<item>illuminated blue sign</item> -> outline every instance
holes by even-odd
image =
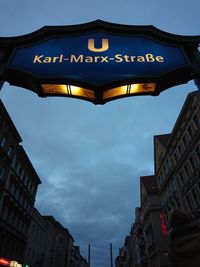
[[[177,69],[183,68],[189,65],[181,48],[153,40],[147,37],[120,35],[113,35],[109,33],[99,32],[95,31],[84,35],[76,35],[68,37],[53,37],[40,43],[33,43],[30,45],[19,47],[15,49],[8,64],[8,69],[16,69],[25,73],[28,73],[39,79],[55,79],[75,81],[79,81],[94,85],[100,86],[116,82],[144,78],[156,78]]]

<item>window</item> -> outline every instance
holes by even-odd
[[[186,175],[188,176],[187,179],[189,177],[191,173],[190,172],[189,166],[187,162],[184,167],[184,169],[186,173]]]
[[[162,152],[161,152],[159,156],[159,157],[158,161],[160,165],[161,162],[163,157]]]
[[[5,168],[4,170],[4,168],[0,166],[0,178],[3,178]]]
[[[24,184],[26,185],[28,178],[26,175],[25,171],[24,170],[22,181],[23,179]]]
[[[158,182],[159,188],[161,184],[161,180],[159,175],[158,178]]]
[[[191,126],[188,126],[187,131],[190,137],[192,137],[193,132]]]
[[[163,175],[163,171],[161,171],[160,176],[161,183],[162,183],[164,179]]]
[[[166,163],[166,167],[167,173],[169,171],[170,167],[169,160],[167,158]]]
[[[192,155],[189,159],[189,161],[191,165],[193,170],[195,169],[195,163],[193,158]]]
[[[179,175],[182,186],[183,185],[185,184],[185,180],[182,170]]]
[[[6,142],[6,137],[3,137],[3,138],[1,142],[1,146],[4,147]]]
[[[196,113],[193,117],[193,121],[196,127],[198,128],[200,126],[200,122]]]
[[[7,153],[7,154],[10,158],[12,151],[12,147],[9,147]]]
[[[174,156],[175,163],[177,163],[178,160],[177,155],[177,151],[176,153],[175,151]]]
[[[9,223],[11,217],[11,213],[9,209],[6,217],[6,219]]]
[[[164,164],[163,167],[163,171],[165,178],[167,174],[166,168],[166,164]]]
[[[172,181],[173,193],[175,189],[176,190],[177,190],[177,186],[175,181],[175,177]]]
[[[188,142],[186,136],[184,135],[182,139],[184,145],[187,146]]]
[[[19,163],[19,162],[16,158],[14,165],[14,169],[17,171],[18,171]]]
[[[198,206],[198,199],[195,189],[191,189],[193,190],[191,191],[193,196],[195,208],[196,207]]]
[[[196,150],[195,148],[195,152],[196,154],[198,159],[200,160],[200,146],[197,146]]]
[[[23,169],[20,165],[19,170],[19,172],[18,173],[21,179],[23,176]]]
[[[178,150],[181,156],[182,152],[182,147],[180,143],[178,146]]]
[[[192,210],[192,206],[189,196],[186,197],[188,206],[190,211]]]

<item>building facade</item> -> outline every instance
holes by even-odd
[[[164,222],[161,221],[162,211],[161,201],[158,192],[158,188],[156,178],[154,175],[149,176],[144,176],[140,177],[140,183],[141,205],[141,211],[143,220],[145,237],[146,237],[146,246],[148,255],[148,259],[149,267],[164,267],[168,266],[168,248],[167,233],[163,231],[163,226]]]
[[[37,209],[33,209],[31,224],[29,228],[29,232],[27,245],[25,254],[24,261],[28,266],[35,267],[88,267],[88,263],[81,255],[79,246],[75,246],[73,238],[67,229],[62,226],[53,216],[42,216]]]
[[[27,266],[36,267],[48,267],[48,256],[50,251],[49,244],[49,239],[48,226],[42,216],[37,209],[34,208],[32,212],[31,224],[30,224],[28,232],[28,240],[26,248],[24,258],[24,262],[29,265]]]
[[[72,253],[74,249],[74,242],[73,238],[69,232],[68,229],[64,228],[59,222],[55,220],[53,216],[42,216],[44,220],[48,226],[48,236],[49,250],[48,255],[46,255],[47,266],[50,267],[71,267],[72,258]]]
[[[126,267],[130,266],[132,267],[135,265],[132,265],[132,255],[131,257],[133,250],[132,250],[130,254],[130,250],[132,246],[132,241],[130,236],[128,236],[130,235],[126,236],[124,246],[119,249],[119,255],[116,257],[115,262],[115,266],[118,267]]]
[[[14,125],[2,102],[0,100],[0,240],[1,238],[0,247],[0,257],[3,257],[20,262],[23,262],[23,258],[25,250],[27,244],[28,230],[31,220],[31,215],[34,204],[38,186],[41,182],[37,174],[21,144],[21,138]]]
[[[133,248],[134,252],[133,254],[134,264],[135,262],[134,266],[139,267],[148,267],[148,258],[147,249],[144,232],[144,225],[143,221],[142,212],[141,208],[137,207],[135,209],[135,222],[132,226],[130,234],[132,236],[133,242]]]
[[[88,264],[87,260],[83,257],[82,256],[80,252],[80,247],[78,246],[74,246],[71,254],[71,261],[70,266],[73,267],[89,267]]]
[[[170,134],[160,135],[154,137],[154,151],[155,171],[155,175],[158,182],[159,193],[164,213],[167,219],[168,226],[169,228],[169,216],[171,211],[177,208],[190,215],[195,219],[200,218],[200,91],[194,91],[188,95],[172,131]]]
[[[147,248],[148,258],[148,267],[163,267],[168,266],[168,232],[170,228],[169,220],[171,211],[175,209],[181,210],[190,216],[194,220],[200,219],[200,91],[194,91],[188,95],[171,133],[154,136],[154,175],[140,177],[140,191],[141,209],[137,210],[136,218],[135,222],[132,226],[130,236],[125,244],[120,250],[119,255],[116,259],[116,267],[127,267],[129,263],[135,266],[141,266],[141,258],[146,260],[145,253],[141,256],[138,241],[136,240],[140,239],[140,230],[138,233],[137,229],[143,229],[145,240],[144,244],[145,246],[144,253]],[[132,259],[130,256],[126,244],[130,244],[135,249],[131,249]]]
[[[148,267],[148,257],[146,249],[146,244],[144,234],[144,225],[142,219],[142,215],[141,210],[142,209],[137,207],[135,210],[135,221],[132,226],[131,228],[130,235],[126,235],[124,246],[120,249],[119,250],[119,254],[115,261],[115,266],[118,267]]]

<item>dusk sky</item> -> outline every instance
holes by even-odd
[[[113,243],[113,256],[117,256],[119,248],[123,246],[125,237],[130,231],[131,225],[134,221],[134,208],[140,204],[139,183],[139,176],[153,174],[154,169],[153,140],[154,135],[169,133],[172,129],[186,97],[189,92],[197,90],[192,80],[186,85],[177,86],[165,91],[158,97],[147,96],[131,97],[113,101],[103,105],[95,105],[85,101],[74,99],[57,97],[51,98],[40,98],[32,92],[22,88],[15,87],[5,83],[0,94],[2,100],[23,140],[22,144],[38,174],[41,179],[42,183],[39,187],[35,205],[42,215],[52,215],[66,227],[74,237],[76,245],[80,245],[83,257],[87,257],[87,246],[91,243],[91,267],[109,267],[109,244]],[[187,1],[179,0],[160,1],[156,0],[126,0],[108,1],[77,0],[69,1],[59,0],[55,1],[51,0],[1,0],[0,31],[0,37],[24,35],[34,31],[46,25],[70,25],[88,22],[98,19],[116,23],[134,25],[153,25],[166,32],[183,35],[200,35],[200,21],[199,17],[200,1],[194,0]]]

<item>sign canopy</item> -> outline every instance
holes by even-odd
[[[87,100],[97,104],[103,104],[114,99],[124,97],[135,95],[156,95],[170,87],[180,84],[187,83],[190,79],[200,80],[200,68],[198,47],[200,42],[200,36],[182,36],[170,34],[162,31],[152,26],[133,26],[114,24],[98,20],[89,23],[71,26],[47,26],[37,31],[27,35],[16,37],[0,38],[0,81],[7,81],[12,85],[20,86],[31,90],[42,97],[49,96],[61,96],[74,97]]]

